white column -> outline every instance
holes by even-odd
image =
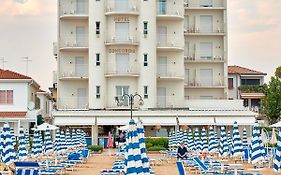
[[[18,121],[17,134],[17,136],[19,136],[19,132],[21,125],[21,121],[19,119]]]
[[[91,134],[92,132],[91,137],[92,141],[92,145],[98,145],[98,125],[92,125],[91,128],[91,132],[92,130]]]

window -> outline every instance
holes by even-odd
[[[241,79],[241,85],[260,85],[260,79]]]
[[[200,69],[200,85],[203,86],[212,86],[213,84],[213,70],[211,69]]]
[[[147,99],[148,97],[148,86],[144,86],[144,99]]]
[[[148,66],[148,54],[144,54],[144,66]]]
[[[100,53],[96,53],[96,66],[100,66]]]
[[[201,16],[200,17],[200,32],[209,33],[213,32],[213,17],[209,15],[203,15]]]
[[[0,104],[13,104],[13,90],[0,90]]]
[[[208,60],[212,59],[213,55],[213,44],[210,42],[201,42],[200,45],[200,59],[207,60]]]
[[[96,34],[100,34],[100,22],[98,20],[96,23]]]
[[[130,37],[129,36],[129,22],[116,22],[115,25],[115,38],[116,42],[124,42],[129,41]]]
[[[116,86],[116,97],[119,102],[123,102],[124,107],[125,106],[128,106],[129,102],[129,98],[128,97],[124,97],[123,99],[123,95],[125,94],[128,94],[129,92],[129,86]]]
[[[228,78],[228,89],[233,89],[233,78]]]
[[[143,30],[144,34],[148,34],[148,22],[146,20],[144,23],[144,32]]]
[[[100,86],[96,86],[96,98],[99,99],[100,97]]]
[[[117,53],[116,56],[116,73],[119,74],[125,74],[130,73],[131,69],[130,71],[129,55],[130,54]]]
[[[212,0],[200,0],[200,7],[212,7]]]

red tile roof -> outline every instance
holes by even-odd
[[[243,74],[258,75],[265,75],[267,74],[259,71],[258,71],[246,68],[239,66],[235,65],[233,66],[228,66],[228,74]]]
[[[7,117],[5,118],[12,117],[25,117],[27,112],[0,112],[0,117]]]
[[[31,77],[18,73],[13,71],[0,69],[0,79],[32,79]]]

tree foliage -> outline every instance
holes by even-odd
[[[281,66],[280,66],[276,68],[275,75],[276,76],[280,78],[281,78]]]
[[[262,102],[262,106],[264,114],[266,114],[271,124],[277,122],[280,117],[281,113],[281,79],[276,76],[272,77],[271,78],[271,79],[267,86],[266,85],[265,90],[264,92],[266,96],[264,100]]]

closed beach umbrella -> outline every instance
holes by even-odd
[[[207,136],[205,128],[202,128],[201,136],[202,144],[202,151],[204,152],[208,152],[208,145]]]
[[[54,143],[54,151],[57,153],[55,154],[59,154],[59,153],[61,149],[60,134],[60,130],[56,130],[56,133]]]
[[[32,147],[32,154],[34,157],[38,157],[40,153],[41,154],[42,152],[42,146],[40,142],[41,142],[40,137],[40,131],[36,130],[34,130],[34,134]]]
[[[264,153],[264,149],[262,145],[261,135],[260,134],[260,130],[257,122],[255,122],[253,129],[252,139],[251,148],[251,160],[252,164],[255,164],[264,160],[263,153]]]
[[[70,131],[68,128],[66,131],[66,137],[65,135],[66,141],[66,145],[68,149],[71,147],[72,147],[72,141],[70,133]]]
[[[274,161],[273,160],[274,165],[273,167],[274,171],[278,172],[279,171],[281,170],[281,128],[279,128],[279,132],[278,136],[277,141],[276,153]]]
[[[16,159],[16,155],[12,141],[12,137],[11,137],[9,125],[6,122],[3,127],[2,136],[3,149],[2,152],[2,161],[3,161],[5,165],[9,165],[15,161]]]
[[[2,158],[3,146],[2,134],[3,130],[4,129],[0,128],[0,162],[2,162]]]
[[[233,153],[233,140],[231,136],[231,131],[228,131],[227,138],[229,153],[231,156]]]
[[[82,133],[82,146],[86,147],[87,145],[86,138],[86,134],[83,130]],[[112,143],[113,145],[113,141],[112,139]],[[112,135],[111,134],[111,136],[112,136]],[[112,147],[113,147],[113,146],[112,145]]]
[[[242,142],[239,131],[237,122],[234,122],[233,131],[233,156],[236,157],[243,156],[244,150],[243,152],[243,147]]]
[[[198,128],[195,129],[194,138],[195,147],[196,151],[197,151],[201,152],[202,150],[202,142],[199,136],[199,132]]]
[[[188,136],[187,149],[190,150],[195,150],[193,137],[192,132],[191,128],[190,130],[189,128]]]
[[[177,144],[176,135],[175,131],[173,131],[171,137],[171,147],[175,147]]]
[[[10,128],[10,132],[13,145],[14,147],[16,144],[16,139],[15,134],[13,128]]]
[[[183,141],[185,145],[187,145],[188,139],[188,137],[187,130],[183,130]]]
[[[138,122],[137,125],[137,129],[139,140],[140,149],[141,157],[143,172],[145,174],[150,174],[150,169],[151,169],[149,161],[147,154],[146,146],[145,145],[145,141],[144,130],[143,126],[141,122]]]
[[[172,134],[173,133],[169,132],[168,137],[168,147],[171,148],[172,146]]]
[[[224,126],[221,126],[220,135],[220,146],[219,150],[220,156],[225,157],[227,157],[229,153],[228,144],[227,137],[226,133],[225,128]]]
[[[72,139],[73,147],[78,147],[79,145],[79,139],[77,135],[77,131],[73,129],[72,132]]]
[[[243,147],[248,147],[247,133],[247,131],[245,127],[243,130]]]
[[[219,144],[220,140],[218,137],[216,129],[214,127],[214,135],[217,146],[217,148],[219,148]]]
[[[46,130],[45,133],[45,138],[44,143],[45,147],[44,151],[47,155],[48,154],[53,152],[53,146],[51,136],[50,130]]]
[[[27,159],[27,154],[28,152],[26,146],[27,146],[24,132],[23,128],[20,128],[19,133],[19,141],[18,154],[19,160],[21,160],[22,161]]]
[[[217,143],[217,141],[215,137],[213,127],[210,127],[209,132],[209,148],[208,148],[210,153],[214,153],[218,152]]]
[[[124,159],[125,165],[125,175],[135,175],[143,173],[142,161],[141,156],[141,151],[140,147],[138,134],[137,127],[133,119],[131,119],[129,123],[127,135],[126,139],[126,143],[125,160]]]
[[[65,139],[65,135],[63,130],[61,130],[60,133],[60,146],[61,146],[60,150],[61,152],[65,152],[67,148],[66,145]]]

